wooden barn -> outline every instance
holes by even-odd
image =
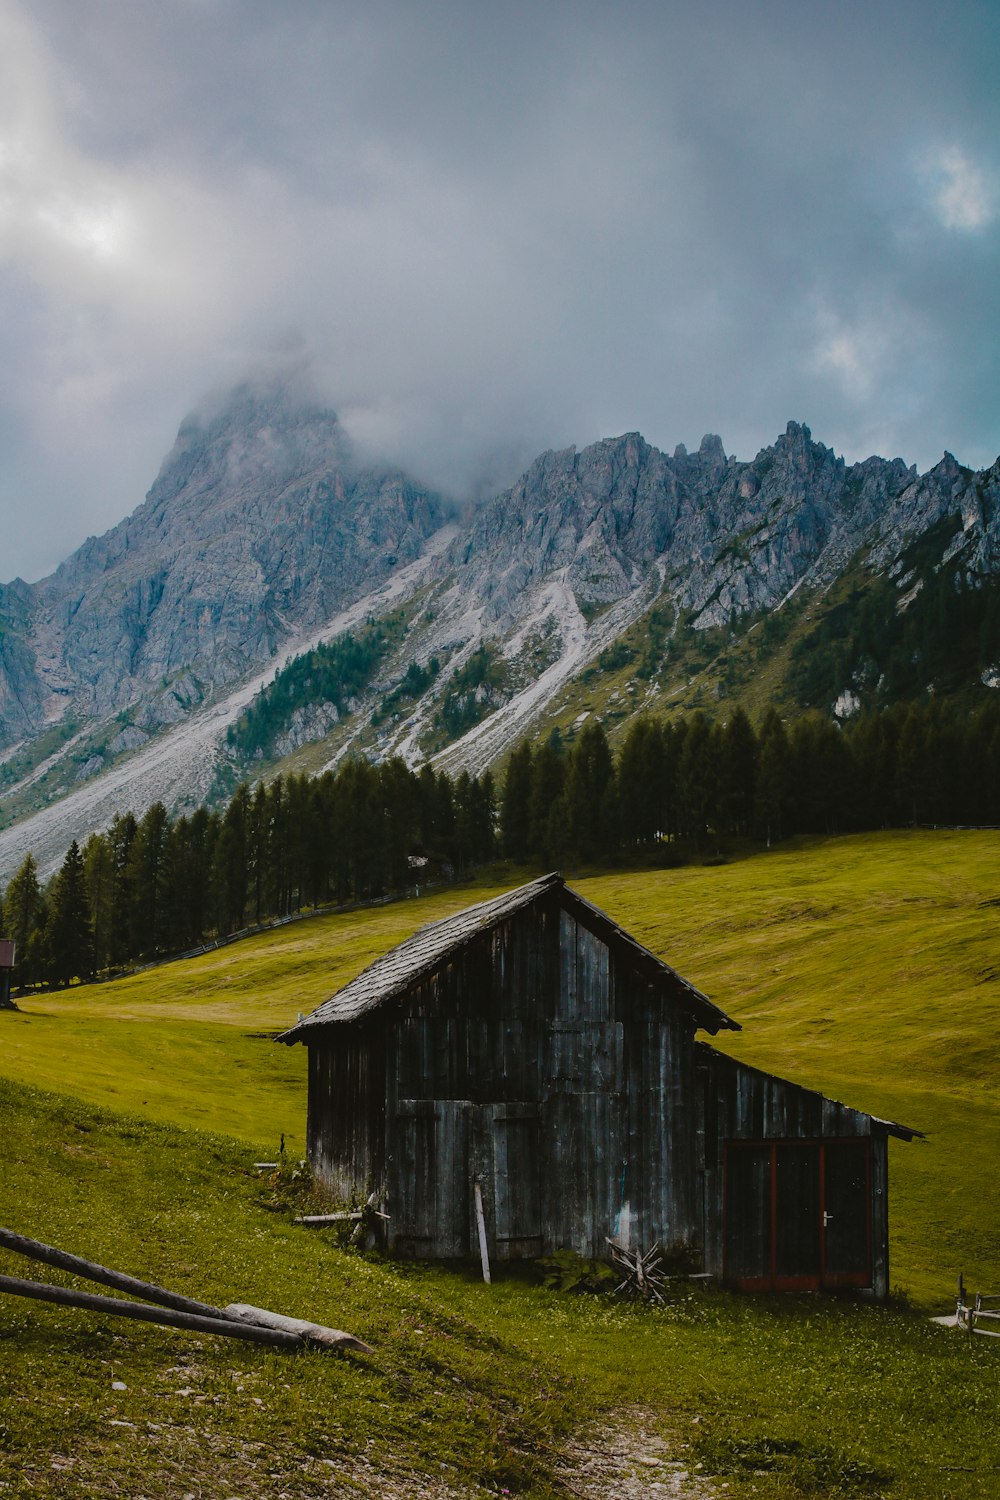
[[[734,1060],[695,1037],[740,1027],[718,1007],[553,874],[428,926],[388,953],[279,1039],[309,1048],[308,1154],[316,1175],[344,1199],[378,1190],[388,1214],[388,1247],[396,1253],[429,1258],[464,1257],[477,1252],[476,1184],[491,1261],[540,1256],[562,1247],[604,1258],[609,1237],[631,1251],[656,1243],[694,1253],[705,1271],[747,1288],[798,1289],[858,1287],[884,1298],[888,1289],[887,1137],[910,1139],[920,1132],[871,1116]]]

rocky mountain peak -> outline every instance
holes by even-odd
[[[709,433],[703,436],[698,450],[700,458],[709,463],[720,463],[725,464],[727,460],[724,446],[720,435]]]
[[[188,416],[180,425],[177,438],[147,496],[154,509],[193,485],[227,484],[238,488],[248,483],[273,488],[291,482],[319,464],[325,467],[347,467],[347,444],[335,413],[308,399],[297,396],[286,383],[276,382],[266,385],[245,384]]]
[[[171,683],[184,680],[182,710],[269,658],[283,638],[318,624],[419,552],[426,537],[441,525],[444,511],[440,498],[392,469],[355,471],[336,414],[284,383],[242,385],[187,416],[142,506],[106,534],[89,540],[34,591],[36,654],[43,685],[87,714],[117,712],[153,695],[159,703],[144,710],[151,725],[178,712]]]
[[[960,464],[952,453],[946,450],[942,458],[929,473],[927,477],[942,486],[954,487],[963,486],[968,480],[970,471]]]

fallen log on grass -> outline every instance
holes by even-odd
[[[356,1210],[344,1210],[321,1214],[304,1215],[293,1218],[293,1223],[306,1225],[319,1226],[340,1222],[357,1221],[363,1217],[364,1211],[359,1209]]]
[[[369,1215],[388,1221],[391,1216],[377,1209],[367,1207],[363,1209],[337,1211],[328,1213],[298,1216],[293,1219],[292,1223],[310,1226],[321,1226],[341,1222],[357,1222]]]
[[[92,1281],[145,1298],[144,1302],[125,1301],[43,1283],[0,1276],[0,1291],[69,1306],[73,1306],[199,1332],[212,1333],[290,1349],[301,1349],[307,1345],[330,1349],[353,1349],[367,1353],[374,1352],[370,1346],[349,1333],[243,1304],[230,1304],[224,1309],[216,1308],[0,1227],[0,1246],[42,1263],[76,1274]]]
[[[355,1245],[360,1243],[367,1231],[373,1227],[372,1220],[376,1218],[388,1222],[391,1216],[377,1207],[383,1194],[377,1190],[371,1193],[363,1207],[297,1216],[292,1221],[297,1224],[315,1228],[340,1223],[353,1223],[355,1227],[350,1238],[350,1244]]]
[[[373,1348],[355,1336],[343,1331],[322,1326],[306,1320],[296,1319],[245,1304],[228,1304],[225,1310],[227,1317],[257,1327],[283,1330],[294,1334],[309,1344],[325,1348],[350,1348],[366,1353],[374,1353]]]
[[[124,1274],[35,1240],[17,1234],[5,1228],[0,1228],[0,1246],[38,1262],[81,1276],[86,1279],[142,1298],[148,1302],[203,1317],[225,1319],[225,1313],[220,1309]]]
[[[299,1334],[286,1330],[238,1321],[220,1314],[218,1318],[205,1317],[145,1303],[127,1301],[45,1283],[0,1276],[0,1291],[32,1299],[204,1333],[216,1334],[289,1349],[302,1349],[305,1341]]]

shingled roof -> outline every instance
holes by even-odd
[[[560,875],[553,873],[420,929],[408,939],[372,963],[353,980],[277,1040],[290,1044],[309,1040],[309,1033],[332,1025],[353,1022],[405,992],[436,969],[470,941],[502,923],[507,917],[555,893],[560,905],[577,915],[611,945],[626,950],[630,958],[654,980],[666,981],[700,1026],[713,1034],[723,1029],[742,1029],[703,994],[625,932],[609,916],[568,887]]]

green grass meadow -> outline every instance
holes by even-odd
[[[402,903],[308,920],[127,979],[24,1000],[20,1014],[0,1015],[0,1223],[215,1303],[246,1300],[351,1329],[376,1347],[374,1356],[289,1355],[4,1297],[0,1303],[0,1496],[373,1495],[395,1474],[400,1496],[435,1483],[538,1497],[562,1494],[552,1474],[560,1440],[600,1413],[641,1407],[675,1452],[728,1495],[995,1496],[1000,1490],[1000,1342],[936,1329],[925,1313],[950,1307],[959,1269],[971,1287],[1000,1292],[1000,1039],[1000,837],[986,832],[939,832],[812,841],[714,866],[572,876],[572,883],[745,1025],[722,1040],[739,1057],[927,1133],[926,1142],[891,1143],[892,1281],[902,1294],[886,1309],[848,1299],[752,1297],[680,1286],[660,1311],[544,1287],[525,1273],[484,1286],[472,1271],[400,1266],[344,1249],[335,1233],[293,1226],[286,1182],[264,1182],[251,1165],[286,1136],[290,1155],[301,1154],[305,1117],[305,1052],[269,1040],[416,927],[519,881],[519,871]],[[3,1273],[63,1279],[4,1253]]]

